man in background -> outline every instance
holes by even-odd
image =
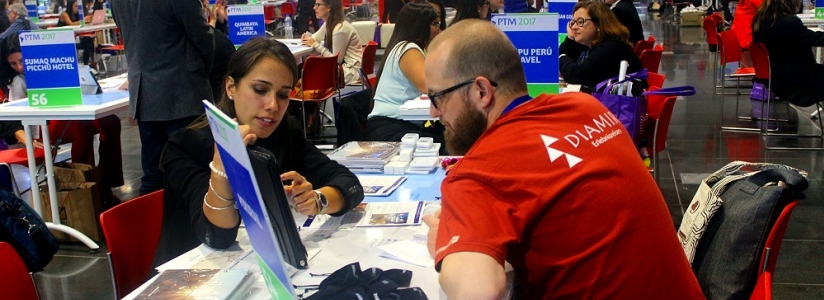
[[[142,147],[141,158],[143,173],[141,180],[140,194],[145,194],[163,188],[163,174],[159,167],[160,155],[169,137],[176,131],[189,125],[195,118],[203,113],[202,99],[213,101],[213,94],[210,86],[209,77],[214,55],[214,41],[213,30],[204,17],[200,0],[111,0],[113,16],[122,34],[127,60],[130,97],[130,115],[137,120]]]
[[[438,217],[426,216],[436,267],[440,274],[440,284],[449,299],[499,299],[506,288],[505,261],[512,265],[520,282],[520,299],[705,299],[676,235],[668,208],[656,184],[641,161],[629,135],[614,115],[592,96],[581,93],[529,97],[524,72],[517,49],[493,23],[476,20],[464,20],[450,27],[433,40],[425,64],[426,85],[436,114],[444,124],[446,145],[450,155],[464,155],[442,182],[442,210]]]
[[[613,13],[619,21],[622,24],[629,30],[629,40],[632,44],[633,48],[640,41],[644,39],[642,24],[636,8],[631,0],[603,0],[610,8]]]

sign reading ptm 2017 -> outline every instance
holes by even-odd
[[[263,5],[241,5],[237,6],[231,6],[227,7],[227,12],[229,27],[230,39],[235,46],[240,46],[251,38],[265,36],[264,8]]]
[[[558,94],[558,56],[557,52],[558,14],[532,14],[501,14],[493,15],[492,20],[508,37],[518,50],[526,76],[529,94],[534,97],[542,93]]]
[[[74,34],[71,30],[43,31],[24,32],[20,34],[21,49],[24,61],[29,105],[33,107],[45,107],[81,105],[82,100]]]

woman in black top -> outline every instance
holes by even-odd
[[[447,24],[450,26],[462,20],[467,19],[486,19],[489,14],[490,4],[490,0],[457,0],[456,7],[456,14],[454,18],[450,24]]]
[[[303,215],[327,214],[341,216],[363,201],[363,189],[356,176],[343,166],[331,160],[303,137],[299,127],[288,123],[284,117],[289,101],[289,95],[298,77],[298,68],[288,47],[276,41],[258,37],[245,43],[230,60],[222,97],[218,103],[220,110],[239,121],[245,143],[253,143],[269,150],[276,156],[282,171],[281,180],[292,182],[284,188],[294,208]],[[161,160],[165,178],[163,225],[154,265],[159,265],[203,243],[214,248],[226,248],[235,241],[240,220],[239,214],[234,205],[233,194],[222,163],[206,119],[202,116],[189,127],[179,131],[170,138]],[[322,197],[327,199],[328,205],[323,205]]]
[[[56,27],[80,25],[79,9],[85,9],[80,4],[77,0],[68,0],[68,7],[70,8],[63,12],[60,16]],[[94,52],[94,37],[80,37],[80,38],[79,48],[83,50],[82,64],[88,65]],[[91,22],[92,16],[90,15],[84,10],[85,22]],[[95,64],[93,63],[92,67],[96,68]]]
[[[573,9],[573,17],[567,28],[568,37],[559,47],[559,70],[565,82],[571,84],[579,84],[590,90],[602,81],[618,75],[621,60],[629,63],[628,74],[640,70],[641,64],[628,40],[629,32],[617,19],[607,6],[597,1],[588,2],[578,2]]]
[[[809,106],[824,99],[824,65],[816,63],[813,53],[812,48],[824,46],[824,33],[810,31],[795,14],[800,6],[800,0],[764,0],[753,19],[752,25],[753,33],[753,41],[762,43],[768,49],[771,68],[771,84],[772,92],[793,104],[804,106]]]

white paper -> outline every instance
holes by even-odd
[[[424,203],[423,201],[416,201],[414,202],[398,202],[376,203],[363,203],[354,210],[363,209],[364,212],[363,217],[358,224],[359,227],[370,226],[393,226],[416,225],[421,223],[421,220]]]
[[[380,256],[387,258],[404,262],[428,268],[434,266],[434,259],[429,254],[426,245],[407,240],[403,240],[392,244],[385,245],[378,247],[385,252]]]
[[[363,187],[365,196],[388,196],[407,179],[405,176],[380,176],[358,175],[358,179]]]

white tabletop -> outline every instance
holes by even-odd
[[[63,30],[68,28],[72,28],[75,33],[83,33],[114,29],[118,26],[114,23],[102,23],[104,24],[92,25],[88,24],[84,27],[80,27],[80,25],[65,26],[59,27],[52,27],[46,29],[50,30]]]
[[[51,108],[46,108],[30,107],[26,99],[10,102],[0,105],[0,120],[32,121],[43,120],[94,120],[113,113],[128,106],[129,92],[117,90],[117,87],[125,81],[125,75],[126,74],[100,81],[101,86],[104,90],[104,94],[92,95],[82,95],[83,99],[83,105]]]
[[[290,49],[292,53],[299,62],[305,57],[310,55],[313,51],[312,48],[301,44],[301,39],[275,39],[278,41],[286,45]]]
[[[49,19],[41,20],[37,22],[34,23],[42,29],[43,28],[56,26],[59,20],[55,18],[53,19]]]

